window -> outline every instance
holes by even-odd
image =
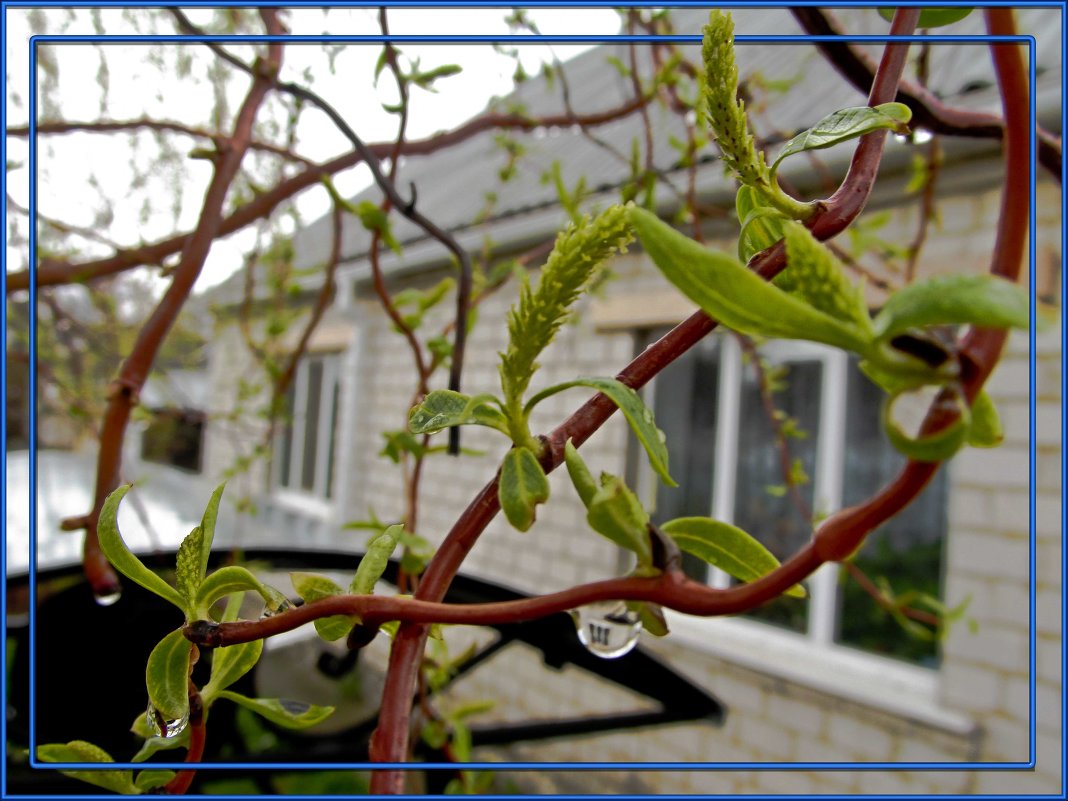
[[[274,472],[276,486],[281,489],[324,500],[332,499],[333,492],[334,464],[339,401],[339,358],[335,355],[315,355],[302,359],[288,390],[286,401],[286,422],[276,441]]]
[[[775,407],[794,419],[805,437],[789,439],[789,457],[810,479],[799,487],[799,498],[785,490],[782,460],[756,371],[734,336],[710,336],[662,372],[647,391],[659,426],[666,432],[677,489],[656,483],[654,521],[690,515],[711,516],[737,525],[756,536],[780,561],[793,554],[811,536],[812,525],[805,511],[821,516],[864,499],[894,475],[904,461],[884,437],[879,420],[882,393],[863,376],[849,354],[809,343],[774,341],[760,348],[764,361],[787,385],[773,396]],[[797,632],[820,644],[838,643],[929,666],[937,665],[936,644],[911,638],[851,579],[842,580],[838,565],[826,565],[808,581],[809,599],[780,598],[746,616]],[[940,597],[942,553],[946,527],[946,472],[941,470],[922,495],[906,510],[870,536],[855,562],[870,578],[885,577],[896,590],[914,589]],[[691,576],[725,588],[733,580],[696,559],[687,558],[684,565]]]
[[[201,472],[201,462],[204,415],[200,412],[170,408],[151,410],[152,418],[143,432],[141,440],[141,456],[143,460],[179,468],[192,472]]]

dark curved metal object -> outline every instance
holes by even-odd
[[[121,761],[136,750],[140,741],[126,730],[144,704],[144,659],[158,639],[181,623],[180,615],[171,605],[127,581],[121,599],[111,607],[97,606],[74,566],[41,572],[37,577],[36,638],[38,679],[35,728],[37,743],[88,739],[102,746]],[[606,660],[589,653],[577,638],[570,615],[558,614],[534,621],[493,626],[499,638],[462,665],[450,681],[455,682],[514,643],[522,642],[538,650],[547,667],[559,670],[570,664],[656,702],[656,708],[590,716],[471,726],[473,745],[482,746],[566,737],[692,721],[722,725],[727,712],[719,700],[678,673],[640,646],[622,658]],[[367,745],[378,719],[374,715],[350,728],[322,736],[290,733],[264,722],[280,746],[262,754],[246,755],[226,751],[237,741],[233,704],[213,708],[205,762],[367,762]],[[29,633],[27,626],[9,625],[8,636],[15,641],[15,657],[9,677],[9,742],[28,743]],[[267,562],[275,569],[328,570],[359,563],[360,553],[313,551],[254,550],[243,554],[246,561]],[[92,788],[49,771],[33,771],[9,759],[8,786],[9,792],[92,792]],[[445,599],[453,604],[514,600],[525,596],[498,584],[458,575]],[[318,670],[336,679],[357,668],[360,652],[339,657],[325,652],[319,657]],[[141,557],[150,566],[163,569],[173,565],[173,553]],[[247,769],[200,773],[201,780],[251,775]],[[8,580],[9,598],[27,588],[23,577]],[[240,692],[252,692],[253,671],[233,687]],[[399,565],[393,560],[382,578],[393,583]],[[424,749],[417,756],[434,761],[444,761],[440,755]],[[111,649],[101,654],[101,636]]]

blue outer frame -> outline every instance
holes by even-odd
[[[892,770],[1028,770],[1034,768],[1036,741],[1035,691],[1035,381],[1036,336],[1033,316],[1030,334],[1030,540],[1030,757],[1028,762],[800,762],[740,762],[736,763],[622,762],[467,763],[466,769],[553,770],[763,770],[780,771],[803,770],[857,771]],[[652,36],[594,36],[580,35],[380,36],[124,36],[47,35],[30,38],[30,76],[36,75],[36,43],[115,43],[238,42],[272,41],[284,38],[288,42],[410,42],[607,43],[615,41],[651,41],[700,42],[700,35]],[[1031,92],[1031,153],[1036,151],[1035,38],[1025,35],[1009,37],[971,36],[739,36],[739,43],[927,41],[941,43],[1023,43],[1028,45]],[[49,770],[140,769],[148,766],[140,763],[52,763],[38,762],[34,753],[34,636],[35,610],[30,606],[30,744],[30,767]],[[286,770],[371,769],[371,763],[198,763],[197,770],[248,768]],[[109,6],[154,6],[214,7],[243,4],[221,0],[160,0],[150,3],[119,1]],[[549,1],[536,4],[545,7],[638,7],[652,4],[630,0],[588,0],[580,2]],[[411,4],[423,7],[511,7],[491,0],[425,0]],[[0,7],[6,17],[7,8],[102,5],[92,0],[68,3],[2,0]],[[30,173],[35,174],[37,155],[34,134],[36,122],[36,83],[30,83]],[[36,442],[36,358],[30,360],[30,438]],[[413,770],[458,768],[454,763],[374,763],[372,767]],[[36,514],[31,515],[29,583],[32,594],[36,578]],[[1036,220],[1033,212],[1030,221],[1030,293],[1035,295]],[[31,506],[36,499],[36,453],[32,446],[29,455]],[[365,0],[343,0],[329,4],[340,7],[379,7],[384,3]],[[36,355],[36,308],[30,304],[30,349]],[[1036,171],[1033,159],[1030,177],[1030,200],[1032,213],[1036,207]],[[655,4],[673,7],[708,7],[710,3],[696,1]],[[152,768],[186,769],[187,762],[152,763]],[[36,184],[30,181],[30,215],[36,214]],[[748,6],[781,7],[781,0],[757,0]],[[277,0],[258,0],[257,5],[287,7],[294,3]],[[926,6],[925,0],[896,0],[895,6]],[[0,790],[6,798],[6,763],[0,766]],[[1064,8],[1064,3],[1041,0],[1026,5]],[[0,671],[0,695],[6,696],[7,670]],[[990,0],[986,6],[1018,6],[1011,0]],[[7,486],[5,482],[0,499],[6,525]],[[6,391],[6,363],[0,361],[0,382]],[[793,6],[826,5],[812,0],[793,0]],[[30,252],[36,247],[36,230],[30,226]],[[29,291],[36,298],[36,276],[31,272]],[[1068,47],[1068,30],[1062,23],[1062,48]],[[6,592],[0,596],[0,615],[6,615]],[[0,715],[0,735],[6,742],[6,720]],[[2,336],[6,347],[6,307],[4,303]],[[1062,236],[1068,240],[1062,198]],[[6,445],[6,418],[0,422],[0,433]],[[1062,594],[1067,561],[1062,550]],[[1062,283],[1061,305],[1063,310],[1068,292]],[[943,0],[943,5],[965,5],[957,0]],[[1068,758],[1062,751],[1062,781]],[[939,798],[968,798],[972,795],[944,795]],[[822,798],[855,798],[850,795],[827,795]],[[6,549],[0,552],[0,564],[6,564]],[[1068,112],[1062,106],[1062,131]],[[1068,165],[1064,165],[1062,179],[1068,179]],[[6,50],[0,54],[0,63],[6,64]],[[6,106],[0,110],[6,128]],[[1067,383],[1062,373],[1062,398]],[[1062,603],[1062,628],[1067,613]],[[1068,521],[1062,506],[1062,526]],[[1068,463],[1062,449],[1062,468]],[[93,796],[79,795],[60,798],[84,798]],[[1062,404],[1062,431],[1066,416]],[[917,796],[884,796],[895,798],[913,798]],[[1066,78],[1062,72],[1062,97]],[[980,797],[995,798],[1011,796],[988,795]],[[1062,349],[1066,330],[1061,329]],[[1065,665],[1062,661],[1062,694]]]

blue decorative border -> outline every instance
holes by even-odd
[[[1036,732],[1035,697],[1035,566],[1035,407],[1036,337],[1033,318],[1030,332],[1030,541],[1030,757],[1028,762],[876,762],[860,763],[826,762],[781,763],[769,762],[710,763],[651,762],[631,763],[619,762],[467,763],[464,769],[521,770],[756,770],[765,771],[821,770],[838,771],[917,770],[921,771],[1028,770],[1035,766]],[[96,43],[255,42],[283,39],[288,42],[424,42],[591,43],[669,41],[700,42],[701,36],[596,36],[574,35],[546,36],[286,36],[56,36],[35,36],[30,39],[30,173],[34,176],[37,162],[35,135],[36,113],[36,43]],[[1036,154],[1035,41],[1031,36],[998,37],[980,36],[740,36],[736,39],[741,43],[924,41],[938,43],[1027,43],[1031,91],[1031,149]],[[196,770],[251,768],[266,770],[369,770],[371,763],[201,763]],[[30,605],[30,766],[42,769],[103,769],[100,763],[40,763],[33,754],[34,730],[34,607]],[[30,327],[30,438],[36,443],[36,308],[30,304]],[[163,0],[155,3],[117,2],[107,4],[116,7],[215,7],[241,4],[222,0]],[[621,0],[588,0],[582,3],[549,1],[535,4],[547,8],[585,7],[602,8],[649,6],[648,2]],[[420,0],[418,7],[439,8],[460,6],[478,8],[511,7],[491,0]],[[72,6],[83,7],[102,5],[94,2],[57,3],[41,0],[34,2],[0,2],[6,20],[7,8]],[[438,768],[456,770],[456,763],[374,763],[373,767],[418,770]],[[30,590],[33,597],[36,575],[36,512],[30,515]],[[1036,220],[1033,212],[1030,221],[1030,292],[1035,295]],[[29,455],[31,509],[36,507],[36,451],[31,444]],[[330,2],[333,7],[374,8],[384,4],[365,0]],[[694,1],[656,4],[669,7],[708,7],[710,3]],[[1030,198],[1032,211],[1036,208],[1035,164],[1031,163]],[[146,767],[145,763],[108,763],[107,769],[136,769]],[[30,180],[30,215],[36,216],[36,184]],[[756,7],[782,7],[776,0],[759,0],[745,4]],[[288,7],[294,3],[277,0],[259,0],[259,6]],[[154,768],[186,769],[185,762],[153,763]],[[1064,3],[1039,0],[1027,6],[1064,8]],[[926,0],[897,0],[896,6],[927,6]],[[0,790],[6,798],[6,762],[0,769]],[[0,499],[6,527],[7,487],[5,483]],[[1017,6],[1012,0],[993,0],[985,6]],[[793,6],[825,6],[812,0],[794,0]],[[0,697],[6,697],[6,669],[0,675]],[[30,296],[36,298],[36,275],[30,272]],[[6,391],[6,362],[0,365],[0,383]],[[0,616],[6,615],[6,592],[0,596]],[[6,720],[0,715],[0,735],[6,742]],[[35,249],[36,231],[31,225],[29,248]],[[6,353],[6,302],[3,311],[3,338]],[[1062,47],[1068,47],[1068,33],[1062,23]],[[775,796],[752,795],[753,798],[808,797],[803,795]],[[1062,592],[1067,561],[1062,550]],[[6,447],[6,414],[0,430]],[[1068,230],[1062,213],[1062,237],[1068,237]],[[1062,751],[1062,782],[1068,759]],[[820,795],[832,799],[857,797],[850,795]],[[969,798],[973,795],[945,795],[938,798]],[[1062,282],[1062,311],[1068,296]],[[0,563],[6,567],[6,550],[0,552]],[[57,796],[61,798],[87,798],[93,795]],[[886,798],[916,798],[911,795],[890,795]],[[6,65],[6,50],[0,54],[0,64]],[[1068,167],[1063,167],[1062,184],[1068,177]],[[6,129],[6,105],[0,111]],[[1068,114],[1062,107],[1062,130]],[[952,0],[943,0],[943,5],[960,5]],[[1068,521],[1062,506],[1062,526]],[[1062,631],[1066,614],[1062,603]],[[1062,432],[1066,416],[1062,405]],[[1066,381],[1062,373],[1062,399]],[[1067,464],[1062,449],[1062,469]],[[1018,796],[984,795],[989,798]],[[1066,335],[1062,326],[1062,349]]]

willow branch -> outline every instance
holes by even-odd
[[[1005,119],[986,113],[950,107],[923,86],[904,79],[900,84],[897,100],[912,109],[912,124],[940,134],[968,137],[1002,139],[1005,131]],[[846,42],[820,42],[815,44],[839,73],[862,92],[870,85],[876,67],[866,52]],[[790,9],[803,29],[811,35],[842,35],[843,31],[830,13],[815,7],[799,7]],[[1061,138],[1039,126],[1036,131],[1039,144],[1038,161],[1059,181],[1061,177],[1062,153]]]
[[[214,163],[214,173],[205,195],[196,229],[187,240],[170,286],[140,331],[130,354],[123,363],[118,377],[108,389],[108,402],[100,437],[93,508],[87,517],[83,564],[87,579],[96,594],[112,594],[120,588],[118,579],[99,546],[96,528],[100,511],[106,498],[119,484],[123,442],[131,411],[146,380],[158,351],[183,306],[197,279],[221,224],[223,203],[247,150],[257,113],[282,62],[283,44],[273,43],[268,46],[266,61],[261,63],[235,121],[233,133]],[[278,35],[283,30],[274,10],[264,9],[263,16],[269,33]]]
[[[421,139],[406,141],[400,155],[426,155],[446,149],[488,130],[531,130],[575,125],[600,126],[629,116],[651,100],[643,96],[602,112],[583,115],[560,114],[534,118],[519,114],[484,114],[448,132]],[[38,263],[36,281],[39,287],[89,281],[145,265],[157,265],[182,250],[195,232],[187,232],[141,247],[120,251],[109,257],[78,263],[44,258]],[[260,194],[221,221],[216,237],[227,236],[268,215],[281,203],[303,190],[318,184],[322,178],[363,163],[363,154],[353,151],[313,166]],[[29,271],[17,271],[6,275],[6,288],[9,293],[29,289]],[[388,157],[394,146],[392,142],[366,144],[367,149],[378,158]]]
[[[177,122],[140,117],[132,120],[96,121],[63,121],[40,123],[35,128],[35,133],[41,135],[61,135],[71,133],[107,134],[119,132],[132,132],[142,130],[179,133],[196,138],[212,140],[217,145],[221,139],[219,133]],[[251,140],[248,149],[269,153],[283,159],[309,167],[315,166],[313,161],[282,147],[257,140]],[[29,126],[7,127],[6,135],[25,139],[29,134]]]

